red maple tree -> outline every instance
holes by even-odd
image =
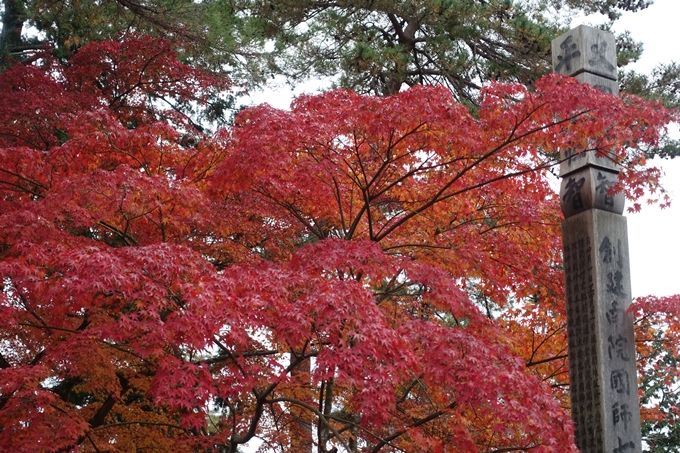
[[[21,452],[112,451],[236,451],[257,436],[264,451],[364,451],[575,452],[564,387],[567,382],[559,227],[561,216],[549,173],[561,149],[614,153],[624,166],[621,187],[634,200],[647,188],[658,189],[658,170],[645,168],[640,147],[655,144],[671,113],[632,96],[619,100],[569,79],[547,76],[531,91],[519,85],[494,85],[484,90],[474,115],[443,88],[417,87],[383,99],[340,90],[297,99],[289,112],[263,105],[241,112],[232,127],[205,135],[181,108],[206,106],[213,91],[228,89],[229,82],[181,64],[168,41],[134,36],[120,43],[104,42],[83,47],[65,67],[47,59],[33,65],[18,65],[0,75],[0,260],[0,450]]]

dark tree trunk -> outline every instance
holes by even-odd
[[[21,0],[3,0],[4,8],[4,12],[2,18],[2,30],[0,33],[0,58],[3,58],[8,54],[21,48],[21,38],[22,30],[25,20],[23,13],[23,5]]]
[[[291,453],[312,453],[313,449],[312,422],[310,414],[305,410],[299,407],[291,406],[291,414],[294,418],[293,425],[291,428]],[[308,379],[311,372],[311,363],[308,358],[301,363],[299,367],[292,372],[292,376],[297,378]],[[309,392],[309,381],[305,384]]]

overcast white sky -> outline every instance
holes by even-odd
[[[680,159],[653,162],[665,170],[664,186],[671,193],[673,201],[671,208],[663,211],[653,207],[645,207],[640,214],[627,214],[628,220],[632,286],[633,296],[680,294]],[[639,72],[648,73],[660,63],[680,62],[680,28],[677,21],[680,16],[680,0],[655,0],[653,5],[646,10],[637,13],[624,15],[615,25],[615,32],[630,31],[634,39],[644,42],[643,58],[633,67]]]

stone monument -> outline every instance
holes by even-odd
[[[576,154],[566,151],[561,157],[560,174],[562,178],[560,194],[561,205],[565,218],[562,225],[565,278],[572,415],[576,429],[576,442],[582,453],[638,453],[642,452],[633,321],[633,316],[626,311],[631,302],[631,292],[626,219],[623,215],[624,197],[622,193],[612,194],[608,189],[618,181],[618,165],[607,156],[596,155],[592,152]],[[574,78],[614,95],[618,95],[615,41],[611,33],[580,25],[552,41],[552,54],[554,71]]]

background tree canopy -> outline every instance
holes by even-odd
[[[131,30],[174,38],[185,53],[184,58],[203,67],[225,71],[241,83],[260,85],[274,75],[285,75],[291,83],[314,77],[334,77],[338,85],[360,92],[382,95],[396,93],[405,84],[443,84],[451,89],[459,100],[474,102],[480,86],[489,80],[514,81],[530,84],[550,71],[550,41],[568,28],[574,13],[600,13],[610,20],[609,25],[624,11],[637,11],[648,6],[651,1],[571,0],[420,0],[416,1],[368,0],[317,1],[313,0],[234,0],[230,1],[124,0],[97,2],[74,0],[4,0],[3,29],[0,48],[5,56],[26,59],[38,49],[49,48],[57,57],[66,58],[89,41],[116,39],[121,32]],[[675,90],[670,89],[677,79],[677,67],[662,68],[649,80],[631,75],[620,77],[625,89],[650,96],[663,96],[670,105],[677,102]],[[639,57],[641,47],[627,33],[617,37],[620,68]],[[29,25],[39,32],[37,37],[26,33]]]
[[[64,60],[90,41],[117,39],[123,31],[132,31],[169,38],[174,41],[184,61],[196,66],[227,74],[243,88],[261,87],[276,76],[282,76],[290,84],[321,77],[332,79],[335,86],[353,89],[359,93],[382,95],[394,94],[403,87],[418,84],[441,84],[450,88],[458,100],[474,106],[478,101],[479,89],[487,81],[519,82],[530,86],[541,77],[551,71],[550,41],[566,30],[575,14],[601,13],[606,21],[601,26],[606,29],[625,11],[635,12],[648,7],[650,0],[420,0],[416,1],[372,0],[319,1],[315,0],[209,0],[198,2],[187,0],[121,0],[97,2],[77,0],[4,0],[3,29],[0,39],[0,55],[6,68],[12,59],[27,60],[46,50]],[[651,99],[661,99],[669,107],[680,105],[678,85],[680,70],[675,64],[661,65],[649,76],[625,70],[625,66],[640,57],[642,45],[623,32],[617,39],[621,90]],[[212,120],[230,121],[235,107],[234,96],[213,100]],[[665,140],[648,154],[672,157],[680,153],[680,146],[673,140]]]

